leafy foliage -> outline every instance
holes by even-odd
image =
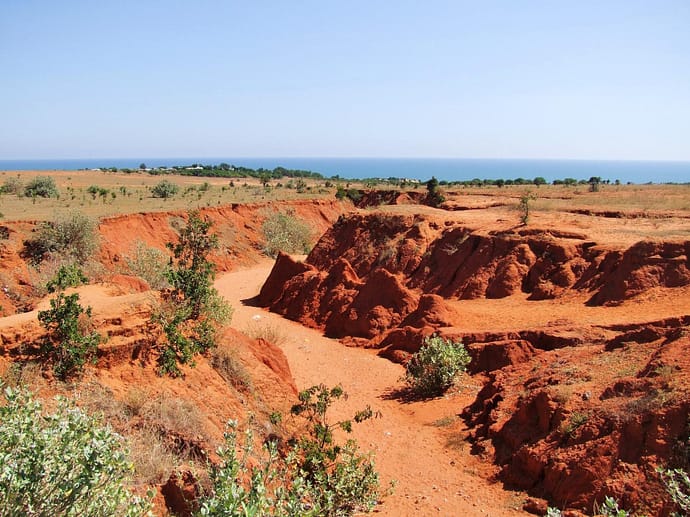
[[[684,512],[683,515],[690,513],[690,478],[688,474],[685,470],[679,468],[673,469],[665,469],[659,468],[657,471],[661,477],[661,479],[669,495],[675,504]]]
[[[327,412],[332,402],[345,396],[341,387],[329,389],[320,384],[300,393],[300,402],[293,407],[292,414],[306,416],[307,424],[306,434],[296,441],[284,457],[279,455],[275,442],[265,444],[261,455],[253,449],[254,438],[250,427],[245,433],[241,453],[237,452],[237,425],[232,421],[226,436],[226,446],[219,450],[220,464],[212,468],[211,477],[213,488],[211,495],[203,500],[199,514],[205,516],[228,516],[267,515],[282,516],[348,516],[358,511],[369,511],[374,507],[380,497],[378,475],[370,458],[358,453],[356,443],[351,439],[342,447],[333,441],[333,431],[338,427],[350,433],[352,424],[350,420],[328,423]],[[369,407],[353,416],[354,422],[361,422],[375,415]]]
[[[274,257],[281,251],[287,253],[308,253],[311,247],[312,235],[312,230],[310,226],[296,217],[294,211],[290,210],[284,212],[276,212],[270,215],[263,223],[262,228],[265,238],[264,252],[269,256]]]
[[[63,290],[69,287],[76,287],[87,282],[87,278],[79,266],[75,263],[61,265],[54,278],[49,281],[46,285],[46,289],[50,293]]]
[[[597,514],[607,517],[627,517],[631,514],[626,510],[620,509],[618,503],[614,498],[609,496],[605,496],[604,501],[599,507],[595,506],[595,510]]]
[[[91,307],[84,308],[78,303],[79,295],[75,293],[67,296],[61,291],[56,297],[50,300],[51,309],[38,312],[38,319],[48,332],[42,344],[42,352],[52,360],[55,374],[60,378],[64,379],[77,373],[81,372],[87,361],[95,357],[98,345],[102,338],[97,332],[88,329],[88,321],[84,322],[84,316],[88,320],[91,315]]]
[[[451,387],[455,378],[459,373],[464,372],[471,359],[463,344],[444,339],[438,336],[428,336],[419,351],[413,355],[406,365],[406,373],[404,379],[413,392],[420,396],[435,396],[443,393]]]
[[[52,197],[58,197],[59,193],[54,180],[52,177],[42,176],[38,176],[29,181],[23,190],[26,197],[41,197],[45,198]]]
[[[278,517],[315,517],[320,515],[319,509],[310,505],[307,498],[308,488],[302,478],[288,468],[296,462],[292,451],[285,460],[279,456],[275,442],[267,442],[259,454],[254,448],[254,435],[249,427],[245,432],[241,452],[238,453],[237,422],[230,422],[228,430],[225,434],[225,446],[217,451],[220,461],[217,465],[212,466],[210,476],[212,484],[212,492],[202,499],[198,515],[231,517],[272,515]],[[248,487],[241,482],[248,479]]]
[[[213,265],[206,256],[217,247],[217,236],[209,233],[212,221],[202,218],[197,211],[191,211],[189,216],[187,225],[180,230],[180,237],[177,243],[168,243],[176,262],[169,267],[167,274],[172,289],[164,295],[165,302],[154,319],[162,328],[167,341],[161,351],[159,363],[161,373],[176,376],[182,375],[178,364],[192,363],[195,355],[214,347],[218,330],[231,319],[232,310],[211,284],[215,275]]]
[[[303,415],[307,420],[307,431],[296,444],[297,457],[301,474],[309,486],[313,504],[321,509],[321,515],[351,515],[358,510],[371,510],[377,503],[379,496],[379,479],[373,461],[367,456],[359,454],[355,440],[349,440],[342,446],[335,442],[333,432],[338,428],[350,434],[353,422],[360,423],[379,415],[368,406],[355,414],[352,420],[329,421],[328,410],[334,401],[346,397],[342,387],[338,386],[329,389],[324,384],[311,387],[299,393],[299,403],[293,406],[290,412],[294,415]]]
[[[357,189],[352,188],[346,189],[338,185],[335,195],[336,199],[342,200],[346,198],[350,199],[356,205],[361,199],[363,195],[361,191]]]
[[[175,195],[179,190],[179,186],[167,180],[162,180],[154,186],[151,190],[153,197],[162,198],[166,199]]]
[[[80,410],[72,406],[64,399],[59,399],[56,412],[45,416],[40,405],[28,392],[6,388],[3,393],[7,404],[0,407],[0,514],[10,517],[30,516],[105,516],[119,515],[131,517],[149,514],[150,501],[133,495],[125,485],[133,467],[127,460],[120,437]]]

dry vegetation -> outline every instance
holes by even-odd
[[[263,201],[332,197],[334,189],[324,187],[325,180],[304,179],[308,187],[302,192],[287,187],[288,178],[281,181],[272,181],[265,187],[256,178],[218,178],[171,175],[159,176],[142,173],[115,173],[89,170],[85,171],[0,171],[0,186],[17,177],[24,185],[33,178],[41,176],[52,176],[60,193],[60,198],[33,198],[8,194],[0,194],[4,220],[49,220],[57,211],[76,210],[93,217],[142,212],[184,210],[222,205]],[[164,179],[179,186],[179,192],[170,198],[154,198],[150,189]],[[87,191],[92,185],[108,190],[107,195],[92,194]]]

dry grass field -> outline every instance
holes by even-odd
[[[300,192],[293,188],[288,188],[289,177],[279,181],[271,181],[266,189],[256,178],[216,178],[173,175],[159,176],[140,173],[117,173],[87,170],[75,171],[0,171],[0,186],[10,179],[18,178],[24,185],[35,177],[46,176],[53,177],[60,193],[59,198],[30,198],[9,194],[0,194],[0,211],[6,220],[50,220],[56,212],[76,210],[93,217],[132,213],[168,211],[210,207],[235,203],[298,199],[311,199],[332,196],[334,189],[324,187],[325,180],[304,179],[307,188]],[[179,186],[178,194],[166,199],[153,197],[150,189],[164,179]],[[105,196],[93,195],[87,191],[91,185],[109,190]]]
[[[127,174],[88,170],[74,171],[0,171],[0,186],[17,177],[23,184],[38,176],[53,176],[60,193],[60,198],[30,198],[0,193],[0,212],[6,220],[46,220],[52,218],[57,211],[76,210],[93,217],[99,217],[119,214],[203,208],[229,204],[301,199],[332,198],[336,187],[326,186],[326,180],[303,179],[307,187],[298,191],[294,186],[299,179],[272,180],[266,188],[255,178],[216,178],[173,175],[159,176],[135,172]],[[690,217],[690,184],[677,185],[601,185],[599,192],[590,192],[588,185],[565,186],[541,185],[513,185],[500,188],[493,186],[476,187],[448,186],[443,188],[449,199],[462,204],[502,203],[506,206],[517,206],[521,196],[529,192],[536,198],[530,203],[534,213],[572,213],[576,211],[591,211],[593,215],[604,215],[626,219],[667,219],[671,217]],[[179,186],[179,193],[167,199],[153,197],[150,189],[164,179]],[[91,185],[109,190],[105,196],[93,195],[87,191]],[[364,188],[363,184],[353,181],[351,187]],[[376,188],[396,188],[379,184]],[[418,190],[424,190],[423,184]]]

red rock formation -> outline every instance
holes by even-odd
[[[601,502],[606,495],[617,498],[623,508],[634,508],[652,515],[666,515],[665,494],[655,470],[657,466],[686,461],[685,454],[690,408],[686,384],[681,373],[688,371],[690,341],[683,331],[672,326],[650,341],[641,333],[642,342],[634,352],[601,344],[594,353],[586,347],[561,349],[557,352],[548,352],[505,370],[495,370],[473,404],[463,412],[472,429],[475,446],[492,453],[502,468],[502,478],[509,485],[524,489],[547,499],[554,505],[590,512],[595,502]],[[610,372],[590,368],[587,364],[615,364],[629,371],[631,366],[637,370],[636,375],[612,380]]]

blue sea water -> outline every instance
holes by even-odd
[[[489,159],[421,158],[335,158],[299,157],[201,158],[139,158],[58,159],[52,160],[0,160],[0,170],[67,170],[88,169],[104,167],[137,168],[143,162],[149,167],[187,165],[194,163],[211,164],[225,163],[256,169],[260,168],[271,169],[280,166],[290,169],[300,169],[318,172],[327,177],[338,175],[342,178],[384,178],[393,177],[426,180],[434,176],[439,180],[458,181],[475,179],[507,179],[544,177],[549,182],[567,177],[586,180],[593,176],[598,176],[605,180],[638,183],[690,183],[690,162],[666,161],[609,161],[575,160]]]

